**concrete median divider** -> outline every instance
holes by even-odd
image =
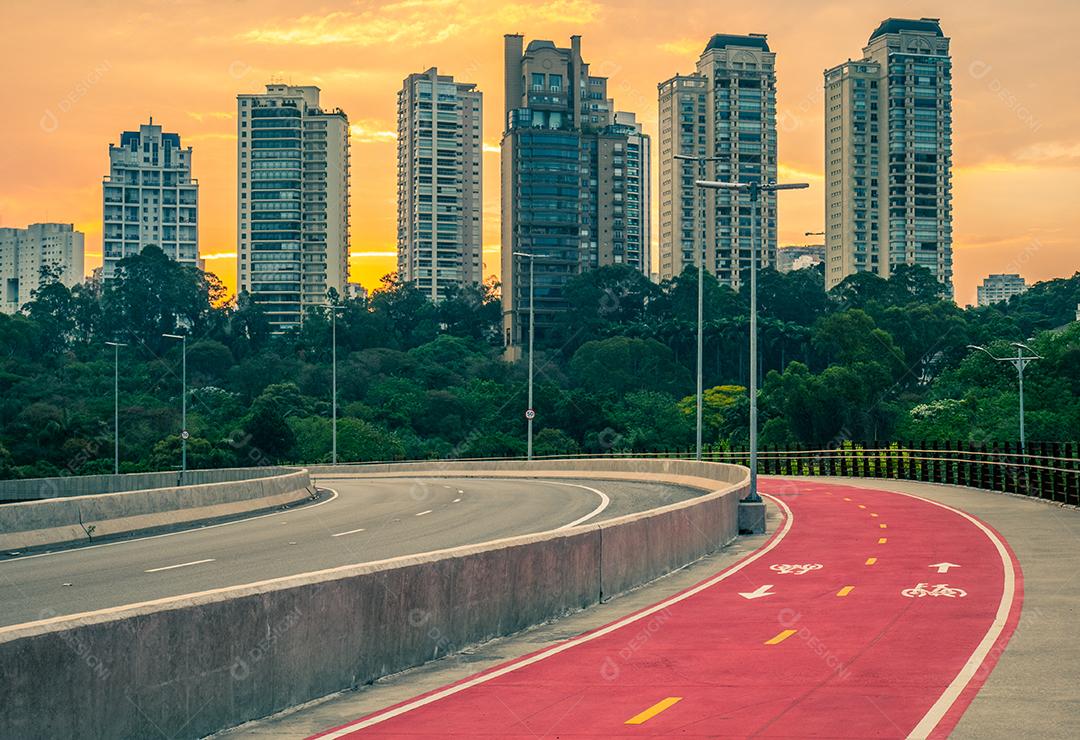
[[[88,476],[93,482],[74,477],[31,481],[12,481],[27,487],[55,491],[54,497],[0,505],[0,552],[61,544],[242,514],[300,502],[313,493],[308,470],[300,468],[254,468],[244,478],[242,469],[215,471],[193,471],[187,474],[184,485],[176,485],[177,473],[138,474],[134,476]],[[153,487],[137,489],[132,485]],[[97,492],[91,496],[83,491]]]
[[[697,498],[598,523],[360,565],[349,566],[81,615],[53,617],[44,612],[40,621],[0,629],[0,736],[6,738],[87,737],[91,738],[200,737],[451,654],[466,646],[563,616],[640,585],[723,547],[737,536],[738,502],[748,486],[748,470],[737,466],[684,461],[592,460],[482,463],[433,463],[313,468],[315,477],[412,476],[560,477],[649,480],[693,486],[707,492]]]

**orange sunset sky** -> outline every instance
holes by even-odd
[[[753,3],[567,0],[542,3],[442,0],[288,2],[281,0],[84,0],[80,2],[2,0],[4,106],[0,127],[0,226],[20,226],[39,221],[72,222],[86,234],[87,272],[101,263],[101,181],[108,168],[108,145],[150,117],[194,148],[194,174],[200,182],[200,248],[208,269],[235,286],[235,95],[261,91],[269,80],[321,86],[323,106],[344,108],[351,120],[351,275],[370,289],[395,266],[395,96],[405,75],[432,67],[480,86],[484,99],[485,274],[498,274],[499,227],[498,150],[502,127],[502,35],[517,32],[567,45],[570,34],[583,35],[583,55],[595,74],[607,75],[617,109],[634,111],[655,137],[657,112],[656,84],[677,72],[689,73],[711,33],[766,33],[777,56],[780,178],[806,179],[812,189],[781,196],[780,244],[806,243],[803,233],[822,229],[822,71],[858,55],[871,32],[884,17],[939,17],[952,45],[954,64],[954,258],[957,302],[974,303],[976,284],[989,272],[1020,272],[1030,281],[1070,275],[1080,268],[1076,238],[1080,230],[1080,135],[1077,124],[1080,70],[1073,32],[1080,27],[1080,4],[1074,0],[892,2],[817,0],[763,0]]]

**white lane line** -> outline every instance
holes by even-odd
[[[185,567],[211,562],[215,562],[215,559],[206,559],[173,565],[150,569],[143,571],[146,573],[154,573],[169,570]]]
[[[416,514],[415,516],[422,516],[427,514],[432,513],[433,510],[426,510]]]
[[[457,491],[458,494],[463,494],[464,492],[463,490],[459,489]]]
[[[908,738],[924,738],[929,736],[956,702],[984,663],[1007,623],[1015,597],[1015,571],[1008,549],[995,532],[978,520],[965,512],[942,503],[913,494],[896,491],[885,491],[921,500],[955,513],[975,524],[993,544],[1003,562],[1004,574],[1003,593],[994,620],[981,641],[958,674],[918,724],[909,734]]]
[[[573,647],[586,643],[650,616],[709,588],[733,575],[773,550],[783,539],[791,529],[793,518],[791,510],[783,501],[762,492],[763,496],[770,499],[786,513],[783,528],[758,551],[709,580],[642,611],[595,631],[552,647],[532,656],[421,698],[374,716],[356,721],[319,736],[319,740],[334,740],[361,729],[369,727],[473,687],[484,683],[563,652]]]
[[[273,512],[231,521],[172,532],[87,546],[17,557],[4,560],[0,560],[0,566],[6,563],[12,563],[37,558],[84,552],[88,550],[134,543],[147,540],[201,532],[209,529],[245,523],[269,517],[297,512],[293,509],[285,511]],[[327,499],[312,505],[306,506],[301,510],[313,509],[335,500],[338,496],[338,492],[330,488],[323,489],[329,491],[333,494]]]
[[[330,535],[333,537],[338,537],[350,534],[362,532],[366,531],[365,528],[360,528],[347,531],[334,534]]]
[[[462,499],[461,498],[457,498],[453,500],[452,503],[457,503],[461,502]]]

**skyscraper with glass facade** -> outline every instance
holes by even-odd
[[[649,140],[632,114],[616,113],[607,92],[607,78],[593,75],[581,56],[581,37],[572,35],[570,48],[560,48],[548,40],[534,40],[525,47],[522,35],[506,35],[504,66],[506,122],[501,149],[502,201],[502,290],[505,338],[511,357],[528,338],[529,266],[534,265],[537,338],[541,343],[567,307],[562,290],[568,281],[582,271],[606,265],[627,264],[649,275],[649,206],[648,163]],[[532,262],[520,253],[534,255]]]
[[[871,35],[861,60],[847,62],[825,71],[826,287],[830,289],[854,272],[871,271],[887,278],[898,265],[920,265],[930,270],[952,295],[951,167],[952,161],[951,96],[951,61],[948,42],[937,19],[889,19],[883,21]]]
[[[344,297],[348,280],[349,199],[349,128],[347,116],[340,109],[324,110],[319,105],[319,87],[268,84],[265,93],[238,95],[238,287],[264,308],[276,333],[299,326],[307,307],[326,304],[331,290]]]

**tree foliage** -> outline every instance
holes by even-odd
[[[101,286],[65,287],[49,274],[20,314],[0,316],[0,477],[21,477],[109,471],[112,464],[114,350],[104,342],[119,341],[121,470],[171,469],[179,465],[181,345],[161,333],[187,334],[188,462],[191,467],[328,462],[332,445],[332,334],[337,336],[338,460],[504,456],[525,454],[526,364],[505,361],[496,282],[456,290],[438,304],[392,274],[366,301],[327,296],[337,313],[314,306],[296,331],[273,336],[264,310],[244,294],[229,302],[215,277],[171,261],[156,247],[122,261],[118,276]],[[844,440],[937,439],[984,441],[1017,439],[1016,370],[967,349],[967,344],[985,344],[999,356],[1013,351],[1012,341],[1026,341],[1044,356],[1025,371],[1028,439],[1068,440],[1080,433],[1080,324],[1070,323],[1080,296],[1080,276],[1038,284],[1025,294],[988,308],[958,309],[925,270],[902,267],[888,281],[872,274],[855,274],[826,294],[820,270],[759,273],[760,425],[763,444],[820,445]],[[689,448],[694,440],[698,280],[693,268],[658,286],[624,265],[585,272],[569,282],[563,295],[572,308],[537,349],[534,451],[537,455]],[[704,441],[710,445],[745,445],[748,419],[748,296],[721,285],[708,273],[703,284]]]

